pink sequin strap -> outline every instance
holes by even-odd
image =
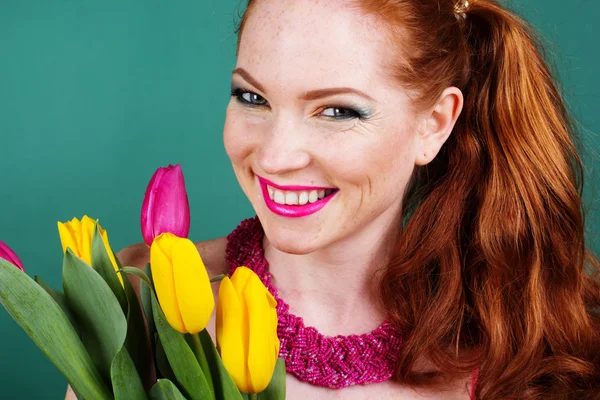
[[[400,333],[390,322],[386,321],[376,329],[368,334],[330,337],[322,335],[313,327],[305,327],[302,318],[290,313],[288,304],[278,297],[277,290],[272,284],[267,262],[263,254],[262,241],[264,233],[259,220],[255,217],[243,221],[227,238],[226,257],[231,273],[239,266],[243,265],[253,270],[259,277],[277,301],[278,325],[278,334],[281,344],[280,357],[285,360],[287,371],[293,374],[301,380],[315,385],[337,389],[352,385],[373,383],[385,381],[392,376],[398,352],[402,343]]]

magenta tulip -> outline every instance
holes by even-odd
[[[187,238],[190,226],[190,212],[188,199],[183,174],[180,165],[178,165],[158,168],[154,174],[147,187],[141,213],[141,226],[144,242],[150,247],[154,239],[162,233],[168,232],[183,238]]]
[[[24,271],[24,268],[22,263],[18,256],[7,246],[4,242],[0,241],[0,258],[1,258],[9,262],[14,265],[21,270]]]

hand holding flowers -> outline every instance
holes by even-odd
[[[275,301],[258,277],[246,267],[238,267],[233,276],[222,280],[217,303],[217,333],[218,351],[206,329],[215,305],[208,274],[196,246],[186,237],[189,231],[189,207],[180,166],[158,169],[148,186],[142,209],[141,225],[145,242],[150,246],[150,263],[143,272],[135,267],[123,267],[111,249],[106,231],[94,220],[86,216],[57,224],[64,254],[63,269],[63,293],[47,286],[37,276],[35,282],[24,273],[21,261],[4,243],[0,242],[0,302],[38,346],[66,377],[79,399],[240,399],[244,398],[285,399],[285,366],[278,357],[277,320]],[[141,278],[140,303],[127,274],[135,274]]]

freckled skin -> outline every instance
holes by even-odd
[[[304,2],[260,0],[251,14],[243,33],[236,67],[243,67],[265,88],[263,93],[239,76],[233,75],[233,82],[263,97],[268,103],[267,107],[251,109],[241,104],[233,97],[228,107],[224,133],[225,146],[241,186],[257,212],[272,244],[283,251],[299,254],[311,252],[354,236],[385,236],[385,230],[397,222],[402,196],[415,164],[415,154],[419,151],[418,116],[411,110],[409,97],[384,70],[384,54],[388,54],[383,34],[376,29],[377,23],[348,8],[343,1]],[[294,220],[275,215],[267,209],[255,179],[255,173],[282,185],[319,185],[341,189],[334,199],[318,214]],[[366,103],[374,111],[369,120],[329,120],[321,114],[323,108]],[[299,98],[305,91],[333,87],[351,87],[362,91],[375,100],[370,101],[354,94],[343,94],[323,99],[306,101]]]
[[[381,23],[348,7],[349,2],[341,0],[257,0],[247,20],[240,44],[236,68],[244,68],[262,89],[237,73],[232,75],[232,86],[258,95],[262,106],[249,107],[233,96],[227,108],[224,130],[224,144],[240,186],[255,209],[265,231],[264,251],[279,294],[290,306],[290,310],[325,335],[364,333],[376,328],[386,318],[378,306],[378,287],[373,285],[373,274],[385,261],[385,250],[398,231],[402,198],[415,166],[431,161],[423,158],[425,152],[433,158],[449,134],[458,114],[449,115],[463,106],[450,102],[440,109],[447,118],[431,118],[431,110],[417,112],[409,95],[388,73],[389,43],[387,33],[379,31]],[[390,380],[380,383],[334,390],[303,383],[288,373],[286,399],[336,399],[465,399],[469,397],[464,380],[440,393],[418,391]],[[256,174],[279,185],[321,186],[339,189],[334,198],[317,213],[301,218],[288,218],[276,215],[266,207]],[[349,93],[309,100],[302,97],[309,91],[340,87],[352,88],[362,92],[372,99]],[[366,118],[334,119],[329,117],[334,108],[368,110]]]

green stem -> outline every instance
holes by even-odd
[[[213,396],[213,400],[215,397],[215,391],[213,381],[211,374],[210,369],[206,355],[203,348],[198,334],[185,334],[185,338],[188,344],[195,355],[202,370],[209,385],[210,390]]]
[[[249,393],[248,396],[249,400],[257,400],[258,398],[258,394],[256,393]]]
[[[224,277],[225,279],[226,275],[222,274],[215,276],[212,278],[210,280],[211,283],[221,281]]]

